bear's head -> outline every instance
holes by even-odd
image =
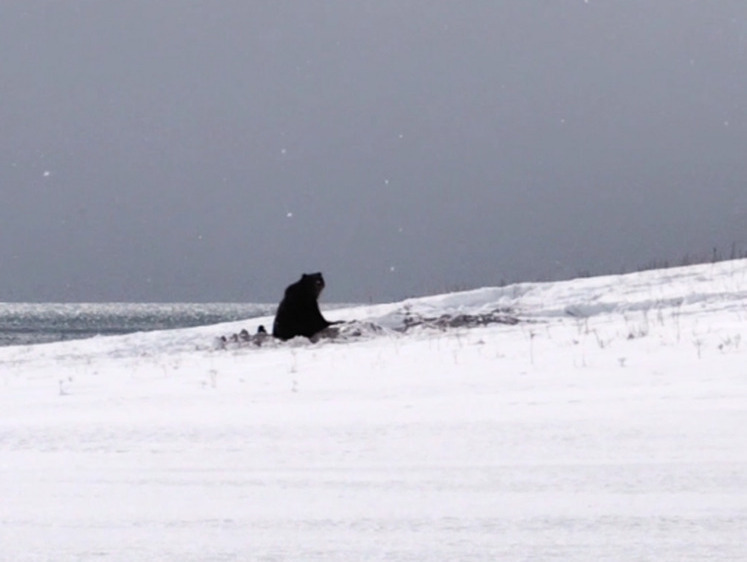
[[[302,283],[306,286],[313,289],[313,293],[317,299],[326,285],[325,284],[321,271],[316,273],[308,274],[302,274]]]

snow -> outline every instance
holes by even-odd
[[[633,274],[485,289],[326,312],[329,319],[356,320],[382,327],[354,339],[219,348],[215,337],[271,324],[271,318],[197,328],[0,349],[0,561],[157,560],[747,560],[747,260]],[[519,323],[443,329],[422,326],[404,330],[405,319],[484,314],[496,310],[511,311]]]

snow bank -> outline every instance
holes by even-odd
[[[627,275],[483,289],[324,313],[331,319],[356,320],[384,327],[381,332],[342,343],[331,341],[217,349],[215,337],[271,324],[271,318],[168,332],[138,334],[0,350],[0,560],[528,560],[690,560],[747,558],[747,371],[745,367],[747,260]],[[445,329],[423,326],[397,332],[407,318],[486,314],[509,310],[519,323]]]

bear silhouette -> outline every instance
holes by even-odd
[[[283,298],[278,307],[273,325],[273,336],[282,340],[288,340],[297,336],[303,336],[310,338],[336,322],[328,322],[322,315],[318,305],[318,299],[325,286],[323,275],[319,272],[310,274],[303,274],[300,280],[287,287]]]

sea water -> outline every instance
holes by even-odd
[[[144,331],[173,329],[228,322],[274,314],[276,304],[238,303],[210,303],[190,304],[174,303],[162,304],[116,303],[55,304],[35,303],[0,303],[0,346],[45,343],[98,336],[115,335]]]

